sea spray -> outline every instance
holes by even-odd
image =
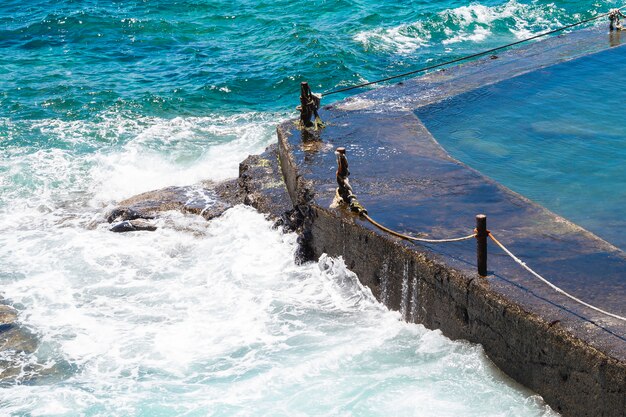
[[[209,224],[197,216],[170,214],[178,227],[163,226],[155,232],[120,236],[103,229],[58,228],[40,233],[38,246],[28,232],[19,232],[12,238],[2,235],[2,248],[13,247],[10,258],[4,249],[1,260],[6,269],[23,271],[21,276],[5,282],[5,290],[19,310],[22,323],[38,331],[42,342],[36,360],[66,364],[64,374],[37,384],[0,389],[3,411],[12,415],[67,413],[119,415],[205,413],[233,415],[244,409],[255,415],[283,410],[287,413],[320,414],[352,413],[372,415],[405,414],[429,410],[478,415],[505,408],[518,415],[552,415],[544,405],[528,406],[525,392],[502,376],[477,345],[450,341],[438,333],[402,321],[400,314],[383,308],[341,260],[323,256],[318,263],[295,265],[296,236],[273,230],[270,222],[249,207],[237,206]]]
[[[593,5],[579,1],[560,5],[542,1],[459,4],[452,2],[336,2],[306,3],[188,1],[185,6],[162,0],[147,2],[51,1],[29,2],[6,0],[0,8],[0,260],[1,295],[19,310],[20,323],[37,334],[38,348],[33,355],[14,355],[17,362],[43,364],[56,372],[0,389],[0,415],[43,415],[127,416],[132,415],[378,415],[553,416],[540,398],[516,385],[494,368],[479,346],[450,340],[419,325],[403,323],[402,316],[379,305],[340,260],[323,256],[319,263],[295,265],[296,236],[281,233],[251,208],[236,207],[209,223],[197,216],[165,212],[155,233],[111,234],[103,220],[105,209],[134,194],[171,185],[185,185],[237,176],[237,163],[275,141],[274,126],[294,115],[299,81],[309,81],[315,92],[375,79],[515,40],[520,36],[601,13],[616,2]],[[415,276],[407,275],[404,315],[415,315]],[[391,260],[387,259],[381,272],[381,299],[388,302]]]

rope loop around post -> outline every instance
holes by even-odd
[[[337,195],[342,201],[348,205],[351,210],[356,213],[376,227],[392,235],[412,242],[433,243],[444,243],[457,242],[471,239],[475,237],[476,233],[458,238],[442,239],[432,239],[410,236],[390,229],[380,224],[370,217],[366,208],[359,203],[348,180],[350,173],[348,168],[349,166],[346,154],[346,149],[343,147],[337,147],[335,153],[337,160],[337,170],[336,175],[338,186],[337,191]]]

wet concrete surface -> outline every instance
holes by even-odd
[[[512,329],[510,335],[498,335],[504,342],[497,346],[485,338],[486,331],[474,332],[466,310],[461,315],[466,324],[446,325],[418,312],[405,315],[406,319],[423,322],[429,327],[440,326],[449,336],[467,338],[484,344],[489,355],[512,376],[536,390],[566,415],[626,415],[626,322],[603,314],[582,305],[555,291],[524,270],[490,241],[489,246],[489,277],[479,277],[476,272],[476,242],[469,241],[439,245],[410,243],[390,236],[344,208],[330,208],[335,195],[336,146],[346,147],[351,174],[350,182],[360,201],[375,220],[394,230],[435,239],[465,236],[473,232],[476,214],[487,214],[490,232],[532,268],[565,291],[589,303],[618,315],[626,316],[626,255],[617,248],[578,226],[498,184],[447,155],[413,112],[416,108],[486,85],[550,65],[622,45],[601,28],[573,33],[499,55],[497,59],[487,58],[390,87],[368,92],[326,107],[320,114],[329,127],[317,133],[298,131],[292,121],[279,126],[279,141],[283,141],[283,173],[295,204],[306,204],[301,195],[308,189],[314,217],[326,217],[317,225],[319,246],[313,252],[327,250],[345,258],[349,267],[359,270],[358,262],[368,263],[370,256],[384,256],[396,250],[391,245],[387,251],[369,250],[365,242],[374,234],[387,241],[461,274],[457,288],[480,285],[483,296],[501,299],[513,309],[523,311],[516,320],[537,321],[536,331]],[[531,358],[532,344],[509,356],[505,345],[532,333],[549,340],[557,329],[570,346],[564,352],[552,355],[564,385],[561,393],[549,384],[551,379],[538,377],[537,372],[551,375],[548,362],[525,363],[524,349]],[[408,292],[419,292],[420,284],[396,284],[397,300],[389,299],[389,289],[377,269],[387,269],[385,261],[382,266],[360,269],[359,276],[381,301],[393,309],[406,310]],[[596,370],[612,363],[614,381],[609,385]],[[569,375],[589,375],[588,382],[583,378],[565,385]],[[578,395],[586,401],[609,401],[604,406],[584,405]],[[598,385],[598,391],[576,394],[584,386]],[[331,234],[332,223],[341,228],[331,239],[319,233]],[[485,307],[476,311],[476,322],[484,321]],[[555,343],[540,351],[548,350],[561,352],[562,347]],[[355,250],[347,248],[353,244],[342,237],[341,232],[353,237]],[[424,274],[416,269],[418,282]],[[455,304],[472,304],[462,300]]]
[[[354,90],[354,93],[363,92],[333,105],[345,110],[354,110],[367,108],[372,111],[383,112],[390,110],[407,110],[429,105],[455,95],[520,75],[541,68],[603,51],[609,48],[623,46],[626,41],[626,33],[618,32],[609,33],[604,25],[595,28],[575,31],[541,39],[460,65],[449,67],[414,78],[399,81],[397,84],[382,88],[367,90]],[[332,100],[332,96],[323,100]]]
[[[392,229],[414,235],[421,233],[432,239],[465,236],[473,232],[476,214],[487,214],[489,228],[497,238],[519,257],[556,285],[587,302],[614,313],[626,316],[626,257],[623,252],[583,229],[501,186],[448,156],[437,144],[415,115],[405,112],[371,113],[366,110],[348,112],[337,111],[324,114],[330,126],[319,135],[324,145],[312,152],[302,145],[299,132],[290,137],[294,155],[304,177],[313,181],[316,194],[315,202],[323,207],[330,207],[335,194],[335,147],[346,146],[351,174],[351,184],[360,201],[375,220]],[[489,269],[491,274],[485,279],[493,283],[494,289],[509,297],[520,298],[525,307],[540,314],[548,314],[556,308],[569,312],[569,317],[557,316],[562,325],[589,335],[588,323],[603,331],[603,349],[609,348],[616,356],[626,359],[626,323],[587,308],[557,293],[523,270],[490,241]],[[421,245],[453,266],[469,274],[475,274],[476,244],[472,241],[438,245]],[[369,223],[356,216],[353,221],[382,234]],[[590,341],[599,342],[595,335]]]

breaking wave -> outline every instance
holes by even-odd
[[[507,380],[490,362],[479,345],[448,340],[439,332],[402,322],[399,314],[383,308],[341,260],[323,256],[318,263],[295,265],[296,235],[279,233],[263,215],[247,207],[237,206],[209,224],[198,217],[178,215],[177,224],[184,223],[196,233],[165,227],[151,233],[119,236],[101,228],[88,231],[77,228],[44,228],[34,231],[0,235],[1,253],[3,268],[21,272],[3,283],[3,290],[20,310],[20,320],[39,334],[42,341],[38,350],[24,362],[44,362],[49,370],[56,370],[54,382],[11,386],[0,389],[0,402],[5,415],[77,414],[94,416],[163,415],[364,415],[375,416],[428,414],[481,416],[492,415],[556,416],[541,400]]]
[[[220,180],[237,176],[239,163],[248,155],[260,152],[275,139],[275,125],[286,118],[287,114],[251,112],[229,116],[181,117],[166,119],[136,115],[131,113],[105,113],[91,120],[64,121],[58,119],[14,122],[13,135],[0,146],[0,171],[4,174],[0,183],[0,190],[6,198],[0,205],[0,210],[12,201],[11,210],[16,210],[15,203],[20,200],[32,206],[34,199],[53,206],[70,201],[88,201],[91,206],[97,207],[143,192],[171,185],[187,185],[206,179]],[[15,187],[16,180],[22,183],[23,187]]]
[[[503,4],[491,6],[476,3],[434,13],[424,14],[416,21],[395,26],[362,31],[354,35],[354,40],[362,45],[367,50],[374,50],[402,55],[409,55],[426,48],[436,49],[441,45],[448,45],[464,42],[479,43],[483,45],[486,40],[503,43],[507,41],[523,39],[535,34],[571,23],[585,17],[578,13],[570,14],[565,8],[552,3],[545,4],[537,2],[521,3],[515,0],[511,0]],[[587,15],[592,15],[596,13],[593,9]]]

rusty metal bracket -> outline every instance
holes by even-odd
[[[335,152],[338,168],[337,167],[336,177],[338,185],[337,194],[343,202],[349,206],[350,210],[360,215],[363,214],[367,214],[367,210],[358,202],[357,197],[354,193],[348,179],[350,173],[348,167],[348,163],[345,152],[346,151],[344,147],[338,147]]]
[[[615,31],[613,30],[619,31],[623,30],[623,27],[620,20],[621,17],[626,17],[621,11],[620,9],[611,9],[608,15],[610,23],[610,31]]]
[[[312,92],[307,82],[302,82],[301,84],[300,105],[295,108],[300,112],[300,117],[299,126],[301,129],[314,128],[316,131],[326,126],[322,121],[318,113],[321,102],[322,95],[312,93]]]

